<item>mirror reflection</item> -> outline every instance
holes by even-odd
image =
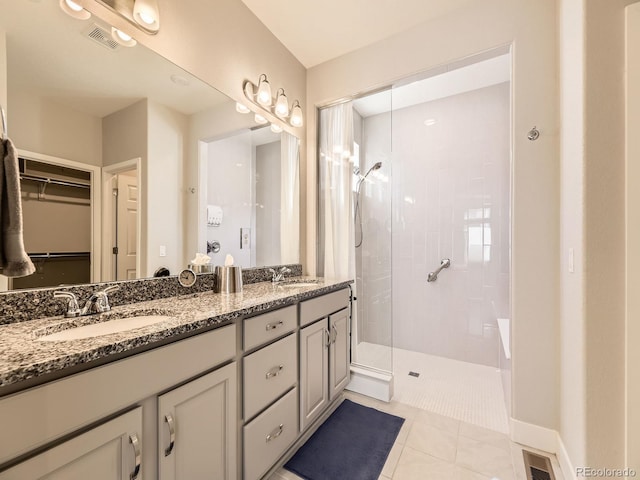
[[[110,27],[94,17],[83,22],[66,16],[55,2],[20,2],[1,0],[0,37],[6,36],[6,60],[8,133],[21,155],[25,246],[38,269],[33,276],[3,282],[2,288],[12,289],[148,277],[164,267],[173,275],[186,266],[197,252],[209,252],[213,264],[221,264],[229,252],[243,268],[299,261],[298,193],[298,140],[288,134],[272,134],[268,128],[255,129],[254,116],[236,113],[234,101],[139,44],[131,48],[110,41]]]

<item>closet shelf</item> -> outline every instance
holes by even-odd
[[[51,184],[63,186],[74,187],[89,189],[92,187],[88,184],[68,181],[59,180],[51,178],[31,175],[21,174],[20,176],[20,180],[33,181],[42,183],[47,184]]]

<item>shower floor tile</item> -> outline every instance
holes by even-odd
[[[375,344],[363,342],[357,346],[357,358],[359,363],[386,369],[393,363],[394,383],[394,400],[414,407],[502,433],[509,432],[508,416],[506,410],[500,370],[495,368],[397,348],[390,348]],[[410,376],[408,372],[417,372],[419,377]]]

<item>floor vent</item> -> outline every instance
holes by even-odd
[[[412,371],[410,371],[408,375],[414,377],[419,377],[420,375],[420,373]]]
[[[524,450],[523,449],[523,454],[526,472],[528,480],[555,480],[550,460],[548,457],[543,456]]]

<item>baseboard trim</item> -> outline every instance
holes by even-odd
[[[393,396],[393,376],[389,374],[385,374],[380,372],[366,369],[361,367],[351,366],[351,379],[349,384],[347,385],[346,390],[365,395],[382,401],[389,402]]]
[[[511,418],[511,438],[514,442],[546,452],[556,455],[562,473],[565,480],[576,480],[575,470],[559,433],[555,430],[524,422]]]

